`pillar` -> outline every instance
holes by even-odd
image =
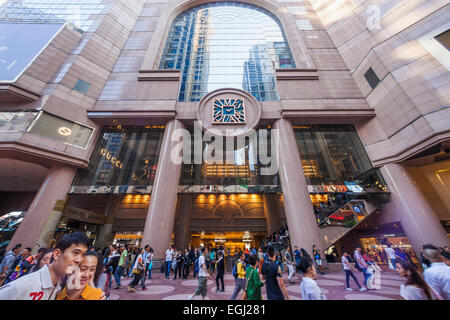
[[[171,155],[172,151],[179,142],[171,139],[173,133],[178,129],[184,128],[183,124],[178,120],[171,120],[166,126],[162,143],[149,206],[146,219],[143,237],[141,243],[145,245],[149,244],[154,250],[154,259],[163,259],[165,251],[169,245],[174,226],[177,197],[177,191],[181,170],[181,165],[172,161]]]
[[[192,194],[181,194],[177,197],[179,197],[177,212],[177,217],[175,222],[174,233],[174,245],[176,249],[183,250],[188,247],[190,238],[190,223],[192,203]]]
[[[403,165],[394,163],[383,166],[381,169],[382,174],[388,185],[391,193],[391,203],[395,208],[395,214],[400,221],[403,229],[406,235],[409,239],[416,255],[419,256],[422,245],[430,243],[442,247],[446,245],[450,245],[450,242],[444,229],[439,220],[426,200],[414,180]]]
[[[296,245],[300,248],[304,248],[312,257],[312,249],[313,245],[317,245],[321,251],[323,260],[325,262],[324,252],[320,236],[319,231],[310,197],[304,172],[293,129],[291,123],[285,119],[280,119],[274,123],[274,129],[278,129],[279,133],[279,173],[284,199],[286,217],[292,246]]]
[[[104,225],[100,229],[95,241],[95,246],[98,247],[103,248],[112,243],[114,238],[112,231],[113,226],[115,218],[120,206],[121,198],[120,196],[111,195],[108,199],[105,209],[105,215],[106,217]]]
[[[263,194],[263,200],[264,212],[267,224],[267,231],[269,235],[279,231],[281,227],[279,213],[275,203],[274,202],[273,195],[271,194]]]
[[[41,186],[27,212],[24,219],[15,233],[7,249],[20,242],[23,247],[31,247],[35,253],[39,247],[47,247],[54,234],[55,230],[62,215],[68,191],[75,176],[77,168],[53,165],[49,170]]]

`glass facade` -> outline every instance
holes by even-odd
[[[234,145],[235,147],[232,153],[226,154],[226,144],[224,140],[222,157],[218,157],[224,160],[214,161],[205,161],[201,164],[194,164],[194,147],[192,144],[192,164],[183,164],[180,182],[182,186],[242,186],[244,189],[249,186],[266,186],[273,191],[280,186],[278,174],[268,174],[262,173],[262,169],[270,167],[271,163],[261,159],[261,153],[257,151],[260,148],[259,135],[253,139],[247,139],[242,147],[237,147],[237,142],[235,138]],[[267,153],[270,158],[270,130],[267,130]],[[208,147],[209,142],[203,142],[203,151],[204,155]],[[254,191],[264,191],[264,188],[260,188]],[[202,191],[208,191],[204,187]],[[218,155],[217,150],[215,155]]]
[[[294,61],[280,23],[274,15],[259,7],[237,2],[216,2],[192,8],[184,12],[175,19],[170,29],[160,66],[161,69],[181,69],[182,77],[179,95],[179,101],[198,101],[208,92],[222,88],[236,88],[244,90],[255,96],[259,101],[273,101],[278,99],[274,74],[275,68],[295,68]]]
[[[366,173],[373,170],[371,163],[353,125],[294,125],[294,130],[301,158],[305,176],[309,185],[317,185],[326,184],[343,185],[345,181],[353,181],[366,178]]]
[[[149,186],[153,184],[161,145],[164,131],[164,127],[152,126],[113,126],[104,128],[91,157],[88,168],[79,170],[77,175],[73,183],[74,186],[119,186],[123,185],[132,186]]]
[[[97,15],[105,14],[111,5],[102,3],[102,0],[25,0],[21,1],[13,1],[5,3],[0,9],[0,22],[36,22],[59,23],[68,21],[72,23],[82,30],[93,32],[95,29],[95,22]]]

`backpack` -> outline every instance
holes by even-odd
[[[199,261],[199,257],[197,257],[195,261],[194,268],[195,272],[198,273],[199,271],[199,267],[198,263]]]
[[[232,270],[232,274],[235,279],[238,277],[237,272],[237,263],[240,261],[237,261],[234,265]]]

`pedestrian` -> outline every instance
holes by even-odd
[[[368,266],[361,253],[362,249],[359,245],[357,246],[356,246],[354,254],[355,266],[357,270],[362,272],[364,276],[364,280],[363,284],[367,289],[367,281],[370,276],[371,275],[367,272]]]
[[[396,272],[402,277],[406,278],[406,283],[401,285],[400,290],[400,295],[406,300],[433,300],[432,292],[431,288],[427,284],[423,278],[418,272],[415,266],[411,263],[405,260],[397,261]]]
[[[394,270],[396,269],[397,256],[395,252],[391,247],[391,244],[389,244],[388,243],[387,248],[384,249],[385,252],[387,257],[391,263]]]
[[[185,252],[183,258],[183,273],[182,277],[183,279],[187,279],[189,275],[190,258],[189,249],[185,249]]]
[[[246,282],[245,253],[242,252],[239,257],[239,260],[237,261],[236,268],[237,272],[236,273],[237,276],[235,281],[236,281],[235,287],[233,293],[231,297],[231,300],[236,300],[237,296],[241,290],[245,290]]]
[[[316,245],[313,245],[313,256],[316,264],[318,268],[320,273],[323,274],[325,273],[322,270],[322,262],[320,254],[320,251]]]
[[[37,271],[22,277],[0,288],[0,300],[54,300],[60,289],[60,281],[62,277],[66,275],[69,267],[79,266],[83,259],[83,257],[87,250],[88,240],[86,234],[79,232],[64,235],[57,243],[52,253],[51,264],[47,267],[45,264],[41,269]]]
[[[145,282],[147,277],[147,273],[149,269],[150,265],[150,260],[152,255],[150,251],[150,247],[149,245],[145,245],[144,250],[144,257],[145,267],[143,277],[144,288],[145,286]]]
[[[116,284],[117,285],[113,288],[115,289],[119,289],[121,285],[121,278],[123,274],[128,254],[126,246],[121,246],[119,249],[120,256],[119,259],[118,264],[114,272],[114,277]]]
[[[7,277],[10,273],[11,266],[12,266],[18,256],[22,246],[21,244],[16,244],[10,251],[6,253],[0,265],[0,286],[3,285],[3,284]]]
[[[247,298],[247,300],[262,300],[262,296],[261,289],[264,285],[266,281],[261,281],[257,268],[258,266],[258,255],[252,254],[249,258],[250,265],[246,271],[246,280],[247,282],[245,290]]]
[[[284,257],[284,261],[286,262],[288,270],[288,279],[289,283],[294,283],[292,280],[293,277],[295,273],[295,270],[293,264],[294,264],[291,253],[290,252],[290,247],[288,247],[285,252]]]
[[[147,290],[146,286],[145,285],[145,281],[148,265],[149,246],[150,245],[146,245],[142,251],[141,249],[142,255],[142,264],[143,268],[141,272],[140,283],[141,283],[141,287],[143,291]]]
[[[301,259],[300,265],[300,269],[303,275],[302,280],[300,287],[302,298],[302,300],[326,300],[325,296],[317,284],[315,280],[317,276],[316,270],[312,261],[310,258],[306,257]]]
[[[267,251],[268,261],[264,263],[262,269],[263,279],[265,280],[267,297],[268,300],[289,300],[289,295],[283,280],[282,275],[281,267],[276,263],[276,254],[273,246],[268,246]]]
[[[212,251],[211,249],[210,256],[211,266],[210,264],[211,273],[214,273],[215,269],[216,257],[216,253],[213,249]]]
[[[202,295],[202,299],[205,300],[207,293],[207,288],[208,270],[206,266],[205,258],[208,254],[208,250],[206,247],[202,247],[204,248],[201,248],[201,253],[198,258],[198,286],[195,292],[191,295],[190,295],[188,299],[191,300],[196,296],[201,294]]]
[[[174,250],[172,245],[171,244],[167,250],[166,249],[165,255],[166,253],[165,264],[165,275],[166,279],[169,279],[172,262],[174,254]]]
[[[93,250],[86,252],[79,267],[80,274],[79,281],[80,286],[78,289],[75,283],[76,279],[73,277],[68,278],[66,285],[63,285],[63,290],[56,295],[56,300],[99,300],[104,299],[104,294],[102,290],[95,287],[95,278],[99,270],[103,269],[101,260],[97,252]]]
[[[423,275],[426,282],[428,286],[432,288],[438,297],[446,300],[450,300],[450,267],[444,263],[441,254],[436,246],[429,244],[423,246],[424,256],[431,262],[431,266],[424,271]]]
[[[358,271],[351,264],[349,260],[349,255],[347,251],[345,251],[347,250],[343,251],[343,255],[341,260],[342,262],[343,268],[346,274],[346,283],[347,287],[346,290],[349,291],[353,291],[353,290],[350,286],[349,281],[351,276],[359,287],[359,291],[366,291],[367,289],[361,286],[352,271],[353,269],[356,273]]]
[[[218,255],[217,270],[217,274],[215,280],[216,280],[217,290],[215,291],[220,292],[224,292],[224,276],[225,268],[223,252],[221,251],[219,251]],[[219,280],[222,286],[222,289],[220,289],[219,282]]]
[[[175,259],[176,266],[174,270],[174,278],[172,279],[176,280],[178,273],[178,276],[181,280],[181,276],[184,260],[184,256],[181,251],[177,251],[177,253]]]
[[[192,260],[193,268],[193,278],[195,278],[198,272],[199,268],[198,262],[200,255],[200,253],[197,247],[196,246],[193,252]]]
[[[293,253],[296,264],[296,269],[298,269],[300,265],[301,258],[301,254],[299,248],[298,250],[298,245],[297,247],[295,244]]]
[[[34,272],[39,270],[45,265],[49,266],[52,255],[53,249],[47,249],[36,261],[31,270],[31,272]]]
[[[144,258],[143,260],[144,249],[142,248],[139,253],[135,260],[135,262],[132,269],[132,273],[134,274],[134,278],[133,279],[128,286],[128,292],[136,292],[134,288],[137,284],[138,285],[141,278],[143,274],[145,267],[144,262],[145,264]],[[142,289],[144,290],[144,286]]]

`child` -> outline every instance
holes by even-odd
[[[316,278],[316,270],[312,261],[310,258],[306,257],[301,259],[300,264],[300,269],[303,274],[301,283],[300,287],[303,300],[326,300],[326,296],[322,293],[315,280]]]

